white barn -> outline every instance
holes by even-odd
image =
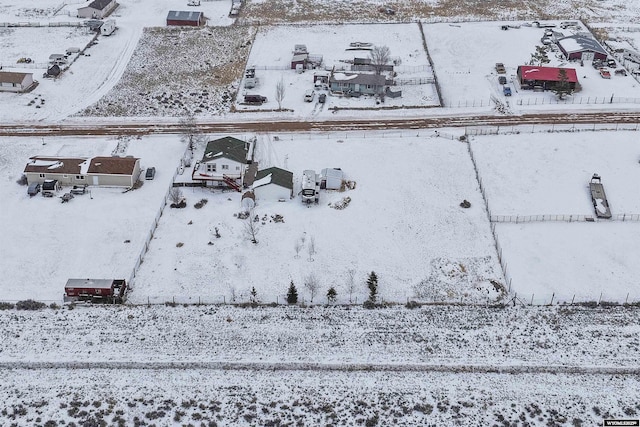
[[[23,92],[31,88],[35,84],[32,73],[10,72],[6,72],[0,71],[0,91],[11,92]]]
[[[272,167],[257,172],[255,180],[253,184],[253,191],[257,200],[272,200],[285,201],[293,198],[293,173],[276,167]]]

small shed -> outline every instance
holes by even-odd
[[[167,26],[201,26],[205,24],[205,18],[203,13],[199,11],[169,11],[168,15],[166,20]]]
[[[0,71],[0,91],[11,92],[24,92],[32,88],[35,84],[32,73],[8,72]]]
[[[120,303],[123,301],[127,286],[125,279],[68,279],[65,288],[65,301],[82,300],[90,300],[96,302]]]
[[[253,191],[257,199],[268,200],[273,200],[286,201],[293,197],[293,173],[283,169],[275,167],[271,167],[257,172],[256,178],[253,184]]]
[[[77,16],[81,18],[101,19],[109,15],[119,4],[115,0],[94,0],[87,6],[78,9]]]
[[[309,56],[307,53],[302,53],[298,54],[294,54],[291,60],[291,69],[297,69],[297,66],[300,65],[304,68]]]
[[[341,188],[344,176],[343,171],[339,168],[326,168],[321,170],[320,177],[320,188],[330,190],[337,190]]]

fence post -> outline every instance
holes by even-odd
[[[572,298],[571,306],[572,305],[574,304],[575,297],[575,293]]]
[[[533,304],[534,294],[532,294],[531,301],[530,305],[532,306]]]
[[[551,305],[553,304],[554,296],[555,298],[555,293],[552,293],[552,296],[550,304]]]
[[[598,301],[598,305],[600,305],[602,298],[602,291],[601,293]]]
[[[628,302],[628,298],[629,294],[628,292],[625,300],[625,304],[629,303]]]

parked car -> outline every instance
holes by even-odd
[[[322,104],[324,104],[326,101],[326,94],[323,93],[319,95],[319,97],[318,102]]]
[[[505,76],[499,76],[499,84],[504,85],[507,83],[507,80]]]
[[[381,13],[383,13],[389,15],[395,15],[396,12],[395,9],[388,7],[384,6],[386,7],[382,7],[379,9]]]
[[[257,105],[261,105],[266,102],[267,102],[267,98],[263,96],[259,95],[251,94],[249,94],[244,96],[244,103],[247,104]]]
[[[145,174],[145,179],[148,180],[152,180],[154,179],[156,170],[155,167],[148,167]]]
[[[606,63],[608,67],[613,68],[617,67],[615,66],[617,65],[615,60],[613,59],[608,59]]]
[[[504,86],[503,91],[504,96],[511,96],[512,94],[511,90],[509,86]]]
[[[189,6],[200,6],[200,0],[191,0],[186,4]]]
[[[39,183],[33,183],[29,185],[28,188],[27,192],[30,197],[32,197],[38,194],[41,190],[41,184]]]
[[[315,91],[313,90],[307,90],[304,95],[304,101],[307,102],[312,102],[314,99],[315,95]]]

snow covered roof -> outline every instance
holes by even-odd
[[[253,188],[257,188],[264,185],[273,184],[289,189],[293,189],[293,173],[283,169],[275,167],[271,167],[263,170],[258,171],[256,175],[256,179],[253,184]]]
[[[350,83],[357,84],[379,86],[384,86],[386,81],[386,77],[382,75],[368,74],[353,74],[339,73],[335,73],[329,79],[330,83],[334,82],[338,82],[349,81]]]
[[[94,1],[90,3],[87,7],[92,8],[98,10],[102,10],[106,8],[107,6],[113,2],[113,0],[94,0]]]
[[[24,173],[40,173],[75,174],[82,174],[82,164],[86,162],[87,158],[69,158],[47,157],[42,157],[36,156],[30,158],[30,162],[24,167]]]
[[[559,39],[558,43],[563,50],[568,54],[576,52],[587,51],[591,51],[601,53],[607,55],[606,51],[596,40],[592,38],[579,35],[574,35]]]
[[[68,279],[64,289],[71,288],[88,288],[105,289],[109,289],[112,287],[114,280],[110,279]]]
[[[248,151],[246,142],[233,137],[224,137],[208,143],[201,162],[206,162],[220,158],[227,158],[240,163],[246,163],[247,159]]]
[[[559,72],[562,68],[566,73],[568,82],[578,82],[577,74],[575,69],[569,68],[543,67],[539,66],[518,66],[518,74],[522,80],[551,81],[559,81]]]

